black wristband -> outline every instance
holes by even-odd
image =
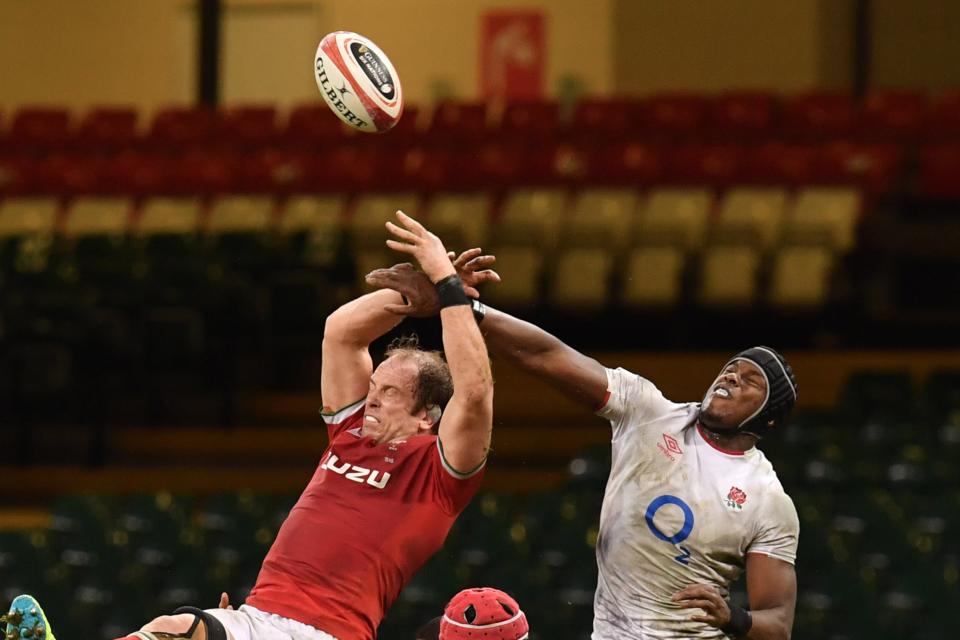
[[[437,282],[435,286],[438,294],[441,309],[443,308],[455,306],[471,305],[470,299],[466,294],[463,288],[462,281],[458,275],[453,274]]]
[[[478,325],[482,322],[485,317],[486,312],[486,308],[483,303],[476,299],[471,299],[471,305],[474,317]]]
[[[748,610],[728,603],[730,611],[730,621],[720,630],[725,634],[734,638],[740,638],[746,635],[752,627],[752,615]]]

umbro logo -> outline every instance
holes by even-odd
[[[671,461],[675,461],[674,455],[682,455],[683,452],[677,440],[668,434],[662,434],[662,442],[658,442],[657,445],[658,449]]]

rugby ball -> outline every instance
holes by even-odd
[[[316,82],[321,94],[329,107],[340,119],[355,129],[366,132],[381,133],[393,127],[402,115],[404,104],[400,80],[394,67],[385,54],[369,39],[352,32],[338,31],[326,35],[321,41],[316,52],[314,69]]]

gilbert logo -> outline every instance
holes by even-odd
[[[663,442],[658,442],[657,446],[666,457],[672,461],[675,460],[674,455],[681,455],[683,452],[675,438],[667,434],[662,434],[662,438]]]
[[[322,463],[320,468],[324,470],[328,470],[343,476],[347,479],[360,484],[367,484],[381,490],[385,488],[390,479],[391,473],[368,469],[357,465],[353,465],[345,461],[341,462],[338,456],[331,451]]]

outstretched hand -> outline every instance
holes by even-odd
[[[497,272],[490,268],[495,262],[497,258],[493,255],[482,255],[482,248],[474,248],[463,251],[458,257],[453,251],[447,253],[463,283],[466,294],[473,298],[479,298],[480,294],[476,287],[484,282],[500,282],[501,278]]]
[[[682,589],[672,596],[672,600],[677,603],[683,608],[698,608],[704,610],[704,615],[690,615],[690,620],[702,622],[716,628],[721,629],[730,623],[731,615],[729,606],[715,587],[705,584],[693,584]]]
[[[366,282],[374,287],[395,290],[406,298],[408,304],[391,304],[384,307],[387,311],[400,315],[416,317],[431,317],[439,313],[440,309],[439,297],[433,284],[427,276],[408,263],[401,263],[388,268],[377,269],[366,275]],[[457,257],[453,252],[447,253],[463,283],[465,293],[471,298],[480,298],[476,286],[485,282],[500,282],[500,276],[493,270],[488,268],[496,261],[493,255],[482,255],[481,249],[475,248],[463,252]]]
[[[388,221],[385,228],[394,236],[385,242],[389,248],[409,255],[416,259],[423,271],[432,283],[436,283],[451,275],[455,275],[456,271],[441,240],[413,218],[398,210],[395,215],[402,227]]]

